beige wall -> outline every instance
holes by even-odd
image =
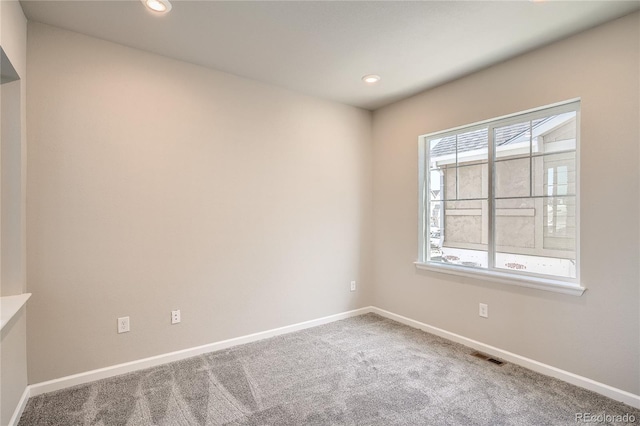
[[[25,225],[26,149],[26,64],[27,22],[18,0],[8,0],[0,2],[0,44],[19,76],[19,80],[1,85],[1,102],[2,120],[0,124],[2,139],[1,150],[2,154],[2,225],[0,234],[2,238],[2,250],[1,269],[2,284],[0,288],[0,295],[13,295],[22,293],[26,290],[25,273]]]
[[[20,77],[19,81],[5,84],[1,86],[2,119],[0,125],[2,129],[2,193],[0,210],[2,217],[0,265],[2,265],[0,289],[0,294],[4,296],[23,293],[26,287],[25,276],[25,196],[24,192],[25,180],[26,121],[25,117],[26,81],[26,19],[18,2],[13,0],[0,1],[0,44]],[[0,338],[0,425],[6,425],[11,418],[27,385],[26,326],[26,309],[23,308],[2,330]]]
[[[639,193],[639,17],[637,13],[380,109],[374,113],[374,303],[382,308],[636,394],[640,394],[640,358]],[[581,229],[582,283],[589,289],[582,297],[576,297],[418,270],[412,265],[417,257],[418,231],[417,136],[578,97],[581,98]],[[478,317],[478,302],[489,304],[489,319]]]
[[[29,381],[33,383],[330,315],[369,305],[371,213],[371,112],[299,95],[274,87],[36,23],[29,23],[28,52],[29,87],[28,94],[28,282],[31,293],[28,330]],[[131,316],[131,333],[116,334],[116,317]],[[170,326],[170,310],[182,310],[182,324]],[[355,294],[348,291],[352,279],[360,285]]]
[[[24,293],[24,288],[24,232],[22,227],[24,220],[22,177],[23,168],[22,159],[22,136],[21,119],[22,115],[21,100],[22,87],[25,83],[22,79],[2,84],[0,97],[1,107],[1,161],[0,165],[1,175],[1,233],[0,296],[8,296]]]

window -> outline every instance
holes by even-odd
[[[578,169],[579,127],[579,100],[419,137],[420,139],[420,247],[417,265],[423,268],[502,281],[580,295],[585,289],[579,286]]]

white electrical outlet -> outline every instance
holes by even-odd
[[[484,318],[488,318],[488,305],[483,303],[480,303],[479,306],[479,316]]]
[[[356,281],[351,281],[350,286],[350,291],[356,291]]]
[[[130,330],[130,319],[127,315],[126,317],[122,317],[118,318],[117,322],[118,328],[117,326],[118,333],[122,333],[129,332]]]
[[[181,319],[181,315],[180,310],[173,310],[171,313],[171,324],[176,324],[180,323]]]

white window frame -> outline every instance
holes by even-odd
[[[479,279],[579,296],[587,289],[581,285],[580,276],[580,98],[550,105],[437,132],[422,135],[418,137],[419,153],[419,193],[418,260],[414,263],[418,269]],[[427,211],[429,181],[428,152],[429,154],[428,140],[436,137],[443,137],[455,134],[464,133],[488,127],[489,138],[488,142],[489,150],[487,158],[489,169],[489,186],[495,185],[491,177],[494,165],[493,150],[493,128],[517,123],[523,120],[530,120],[560,113],[576,111],[576,193],[575,197],[576,207],[576,278],[557,277],[520,271],[507,271],[495,268],[490,260],[489,268],[484,269],[429,261],[426,245],[430,240],[425,233],[425,219]],[[495,227],[494,209],[490,207],[495,201],[493,197],[493,188],[490,187],[488,200],[489,206],[489,244],[487,249],[489,258],[493,258],[496,249],[493,243]]]

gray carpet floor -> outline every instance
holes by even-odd
[[[633,415],[640,423],[640,411],[597,394],[508,363],[499,366],[473,356],[471,349],[373,314],[368,314],[180,361],[31,398],[18,426],[41,425],[129,425],[199,425],[567,425],[576,424],[576,413],[605,414],[611,416]]]

